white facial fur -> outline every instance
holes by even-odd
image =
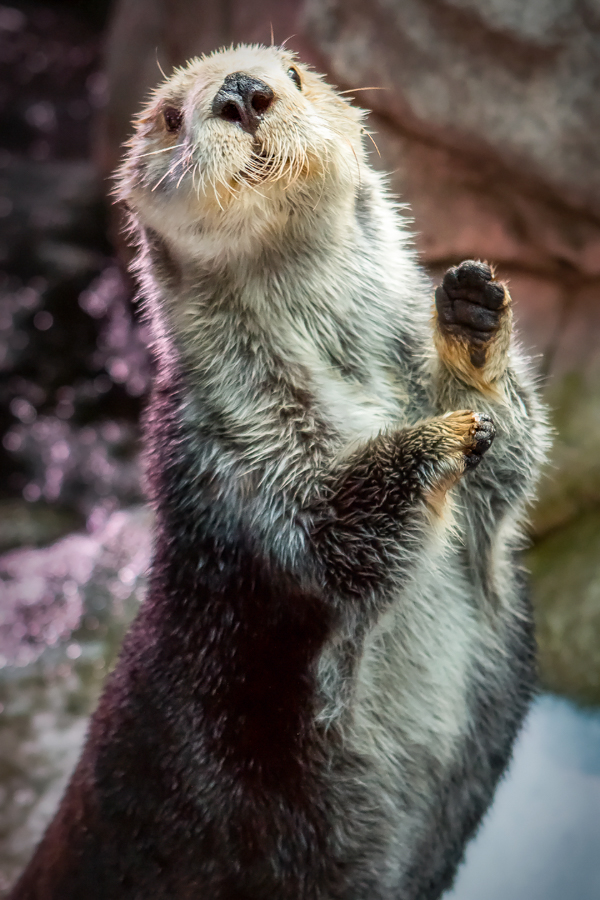
[[[169,241],[171,251],[209,264],[255,252],[271,235],[280,237],[293,216],[293,227],[302,229],[302,209],[312,213],[326,190],[328,211],[334,212],[336,194],[344,207],[360,182],[363,159],[361,113],[288,52],[275,47],[244,46],[193,60],[156,90],[137,120],[129,152],[118,176],[118,196],[134,209],[139,219]],[[254,135],[237,124],[214,115],[212,104],[226,77],[235,72],[259,79],[270,87],[275,95]],[[165,109],[181,112],[181,128],[173,134],[165,123]],[[301,88],[288,73],[292,66],[300,74]]]

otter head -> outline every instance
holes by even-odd
[[[156,231],[169,245],[172,251],[206,260],[253,252],[269,241],[276,242],[287,229],[308,234],[313,220],[325,209],[333,217],[353,202],[364,162],[361,114],[290,52],[277,47],[241,46],[192,60],[157,88],[136,121],[127,156],[119,172],[118,195],[125,200],[140,223]]]

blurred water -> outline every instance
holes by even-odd
[[[479,834],[469,848],[454,889],[446,895],[447,900],[598,900],[600,896],[600,712],[583,711],[567,701],[550,696],[542,696],[531,712],[516,747],[513,762]]]

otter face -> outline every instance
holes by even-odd
[[[157,89],[138,118],[128,154],[119,172],[118,194],[145,224],[194,253],[194,245],[205,256],[212,237],[223,245],[242,241],[236,251],[241,252],[251,236],[265,235],[270,229],[282,227],[291,216],[317,208],[325,192],[328,204],[336,197],[354,196],[363,162],[361,113],[306,67],[298,63],[292,53],[276,47],[242,46],[190,61]]]

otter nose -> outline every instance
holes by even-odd
[[[274,96],[272,89],[265,83],[260,80],[238,72],[227,76],[213,101],[212,108],[213,115],[230,122],[237,123],[247,132],[254,134],[264,114],[272,103]]]

